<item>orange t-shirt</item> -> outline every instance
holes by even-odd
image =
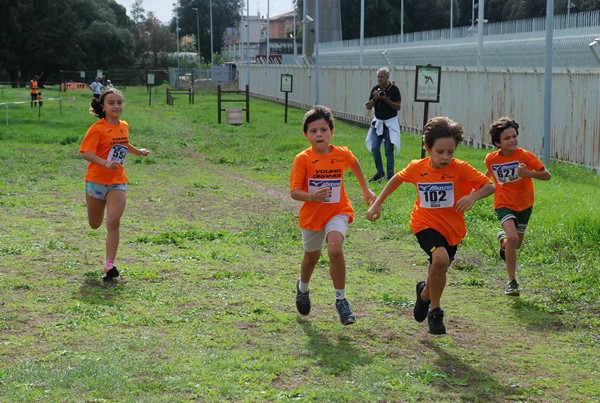
[[[500,150],[487,154],[484,161],[487,168],[493,178],[496,185],[496,190],[494,194],[494,209],[508,208],[514,211],[522,211],[534,205],[534,187],[532,179],[528,177],[518,177],[517,172],[520,163],[524,163],[529,169],[539,171],[545,168],[542,163],[533,153],[518,147],[513,155],[506,157],[500,156]]]
[[[127,122],[121,120],[118,125],[109,124],[105,119],[101,119],[89,128],[80,147],[80,152],[91,152],[102,158],[113,161],[118,161],[122,164],[119,168],[112,170],[98,164],[90,163],[84,180],[105,185],[124,184],[128,182],[123,166],[129,143],[128,135],[129,133],[129,127]]]
[[[354,212],[351,203],[345,191],[344,180],[344,172],[355,164],[356,159],[352,152],[346,147],[340,147],[332,146],[332,151],[325,156],[315,153],[310,147],[295,156],[290,177],[290,192],[297,190],[308,191],[325,186],[331,188],[332,192],[329,202],[304,202],[299,212],[299,227],[306,230],[321,231],[330,219],[339,214],[347,214],[350,218],[349,222],[353,222]]]
[[[38,94],[38,84],[36,80],[30,80],[30,93],[33,94]]]
[[[455,207],[457,201],[464,196],[469,194],[473,189],[477,190],[491,182],[486,176],[464,161],[453,159],[449,165],[442,169],[432,169],[429,157],[424,159],[411,161],[408,166],[395,175],[402,182],[412,183],[417,188],[417,198],[411,216],[410,227],[414,234],[429,228],[433,229],[440,233],[451,246],[458,245],[466,234],[466,227],[463,212],[458,212]]]

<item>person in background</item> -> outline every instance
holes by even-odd
[[[449,267],[466,232],[464,213],[472,208],[477,201],[494,193],[495,187],[487,177],[466,162],[453,158],[456,149],[463,139],[463,129],[460,124],[445,117],[436,117],[429,120],[424,128],[424,146],[429,157],[412,161],[389,181],[375,202],[366,213],[368,219],[373,222],[380,218],[384,201],[404,182],[412,183],[417,191],[417,197],[411,215],[410,226],[421,247],[429,257],[427,280],[416,283],[416,300],[413,311],[415,320],[421,322],[428,318],[429,334],[445,334],[444,312],[441,306],[441,297],[446,285],[446,277]]]
[[[488,132],[492,142],[500,150],[487,154],[484,161],[487,169],[486,175],[493,178],[497,189],[494,195],[494,208],[503,230],[496,235],[500,247],[499,252],[500,258],[506,262],[508,281],[505,291],[506,295],[519,296],[520,292],[516,276],[517,251],[522,245],[524,237],[533,208],[534,200],[534,187],[532,179],[543,180],[550,180],[551,176],[542,163],[535,155],[528,151],[518,147],[519,124],[514,119],[503,117],[491,124]]]
[[[43,106],[43,102],[42,93],[41,91],[38,91],[37,99],[37,103],[40,108]]]
[[[367,148],[373,155],[374,160],[377,172],[369,181],[376,182],[383,180],[384,178],[389,180],[395,174],[394,165],[394,147],[398,153],[400,150],[400,128],[398,120],[398,112],[401,107],[401,94],[397,86],[389,81],[390,74],[389,69],[382,67],[377,70],[377,78],[378,84],[372,88],[366,107],[369,110],[374,109],[374,118],[368,131],[365,143]],[[384,172],[383,164],[380,149],[383,141],[386,158],[386,171]]]
[[[36,104],[38,100],[38,77],[36,76],[30,80],[30,84],[29,85],[30,89],[31,103],[31,108],[32,108],[37,105]]]
[[[100,77],[96,77],[94,82],[89,85],[89,88],[93,93],[94,98],[99,99],[101,93],[104,88],[104,87],[100,81]]]
[[[293,199],[303,202],[299,215],[299,226],[301,230],[304,254],[301,264],[300,276],[296,283],[296,308],[301,315],[308,315],[311,309],[309,284],[316,265],[320,258],[324,241],[326,241],[329,260],[329,270],[335,293],[335,305],[343,326],[355,323],[356,319],[346,298],[346,266],[343,251],[343,245],[349,223],[353,221],[354,211],[345,190],[344,181],[344,174],[347,169],[351,169],[361,187],[363,198],[369,206],[377,197],[368,187],[359,162],[347,147],[341,147],[330,144],[334,131],[333,115],[330,109],[324,106],[318,105],[313,107],[305,114],[303,126],[304,135],[311,146],[300,153],[294,159],[290,179],[290,194]]]
[[[81,155],[89,164],[85,178],[86,201],[89,225],[94,229],[99,228],[104,220],[104,214],[106,210],[106,225],[107,229],[106,244],[106,262],[104,268],[103,280],[108,281],[112,280],[120,275],[115,262],[120,236],[120,220],[126,206],[126,191],[128,179],[125,173],[124,165],[127,152],[139,156],[147,156],[150,152],[143,148],[138,149],[129,142],[129,126],[127,122],[119,119],[123,111],[124,99],[122,93],[115,89],[109,89],[102,92],[99,98],[92,98],[90,112],[101,119],[89,127],[80,148]]]

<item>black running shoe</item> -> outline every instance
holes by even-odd
[[[444,312],[441,308],[436,308],[428,312],[427,318],[428,318],[429,333],[437,335],[446,334],[445,326],[443,322]]]
[[[430,300],[424,301],[421,298],[421,293],[424,288],[426,284],[425,281],[421,281],[416,284],[416,301],[414,307],[414,317],[417,322],[423,322],[427,317],[428,312],[430,303]]]
[[[368,181],[371,182],[378,182],[384,179],[387,176],[383,173],[377,173]]]
[[[103,281],[110,281],[115,278],[119,277],[119,272],[116,266],[114,266],[106,272],[103,277]]]
[[[297,282],[296,306],[298,311],[301,315],[309,315],[311,308],[311,304],[309,294],[310,291],[303,293],[299,290],[299,285],[300,279],[298,279]]]

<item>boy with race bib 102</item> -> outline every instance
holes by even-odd
[[[419,281],[416,286],[416,301],[414,307],[414,317],[416,321],[421,322],[428,318],[428,328],[430,334],[445,334],[444,315],[440,300],[446,284],[446,274],[460,243],[466,234],[464,212],[470,210],[477,200],[484,198],[494,193],[495,187],[487,177],[466,162],[454,158],[455,150],[463,138],[463,129],[460,124],[445,117],[436,117],[429,120],[424,128],[424,147],[430,157],[412,161],[402,170],[393,176],[366,214],[369,221],[376,221],[381,215],[383,202],[404,182],[412,183],[416,187],[417,197],[411,215],[410,226],[421,247],[429,256],[427,281]]]

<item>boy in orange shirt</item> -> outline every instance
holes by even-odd
[[[506,261],[506,266],[509,279],[505,292],[506,295],[518,296],[520,294],[518,282],[516,280],[516,255],[523,242],[525,232],[531,215],[534,202],[534,188],[532,179],[549,180],[551,176],[542,163],[536,156],[528,151],[518,147],[518,133],[519,123],[507,117],[502,117],[490,125],[489,133],[492,142],[499,150],[486,155],[485,164],[487,168],[486,175],[493,178],[497,189],[494,195],[494,208],[504,230],[497,234],[497,238],[500,244],[500,258]]]
[[[143,148],[138,149],[129,143],[129,126],[127,122],[120,119],[123,109],[124,100],[121,91],[114,89],[109,89],[102,92],[98,98],[92,98],[90,112],[101,119],[89,128],[80,147],[82,156],[89,164],[85,178],[86,201],[89,225],[94,229],[99,228],[104,219],[104,213],[106,209],[106,261],[103,280],[109,281],[119,276],[119,272],[115,264],[120,235],[120,220],[126,206],[126,185],[128,180],[124,170],[124,164],[127,152],[140,156],[147,156],[150,152]]]
[[[365,202],[369,205],[376,199],[376,195],[369,189],[359,162],[348,148],[330,145],[334,132],[333,116],[330,108],[318,105],[310,109],[304,116],[303,129],[305,137],[311,146],[295,156],[290,177],[290,190],[292,199],[304,202],[299,212],[299,220],[304,248],[300,277],[296,283],[296,308],[301,315],[308,315],[311,308],[309,293],[309,283],[316,265],[321,255],[321,250],[325,240],[330,264],[330,274],[336,294],[336,306],[342,325],[349,325],[357,321],[345,296],[346,269],[343,248],[343,243],[348,226],[353,220],[354,212],[344,186],[344,173],[349,167],[359,182]]]
[[[412,183],[417,189],[417,198],[411,215],[410,226],[421,247],[429,256],[429,263],[427,281],[419,281],[416,286],[416,300],[414,308],[414,317],[416,321],[421,322],[428,318],[429,334],[446,334],[446,329],[443,321],[444,313],[441,307],[441,297],[446,284],[446,274],[450,264],[454,259],[458,246],[466,234],[464,212],[470,210],[476,201],[494,193],[495,188],[487,177],[465,162],[454,158],[455,150],[463,138],[463,129],[461,125],[445,117],[436,117],[429,120],[424,128],[424,146],[430,157],[412,161],[389,181],[378,198],[367,212],[367,218],[371,221],[376,221],[381,215],[381,207],[386,198],[391,194],[404,182]]]

